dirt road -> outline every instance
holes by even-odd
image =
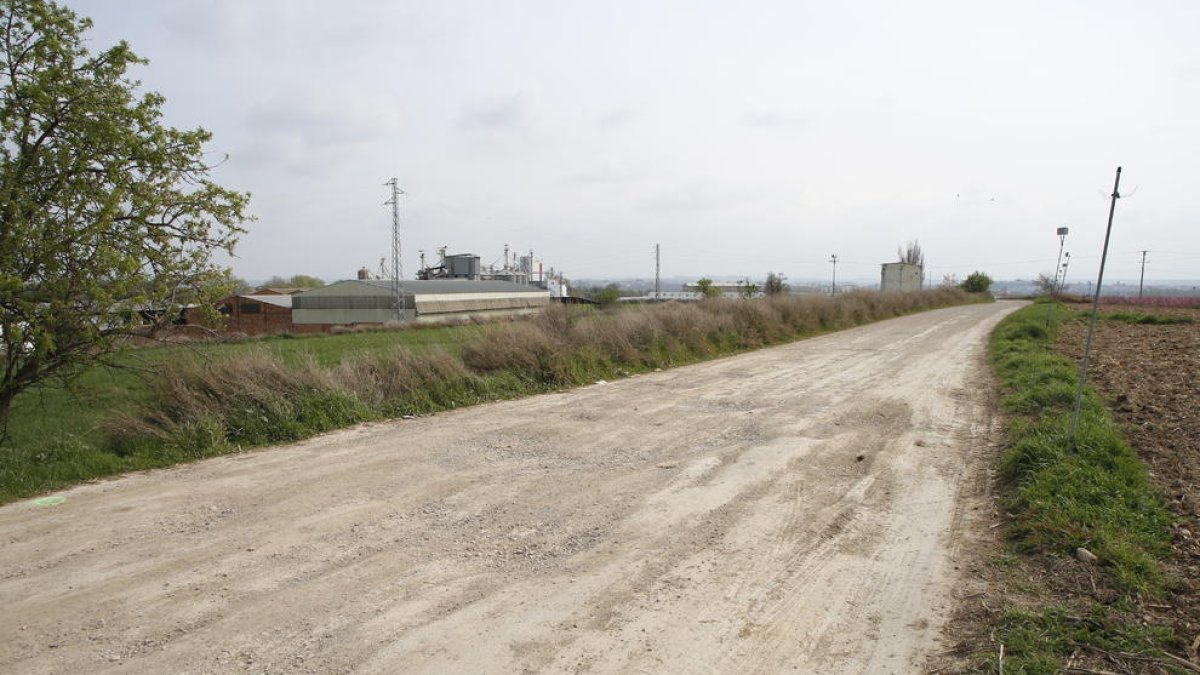
[[[363,426],[294,445],[88,485],[62,493],[66,502],[48,507],[27,501],[0,508],[0,672],[514,673],[519,672],[658,673],[918,673],[945,623],[965,534],[980,523],[983,464],[994,432],[982,359],[986,335],[1013,302],[928,312],[754,353],[568,392],[482,406],[421,419]]]

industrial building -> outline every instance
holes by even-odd
[[[222,329],[229,333],[257,336],[296,332],[319,332],[321,327],[297,328],[292,321],[292,295],[284,293],[273,293],[260,289],[248,294],[234,294],[217,301],[216,310],[226,318]],[[172,322],[178,335],[203,335],[210,330],[207,325],[210,317],[196,305],[188,305],[182,309],[178,320]],[[157,316],[145,316],[148,321],[157,321]]]
[[[739,299],[765,296],[762,290],[759,286],[743,281],[734,282],[712,282],[709,287],[715,289],[721,294],[717,297],[728,299]],[[684,283],[682,292],[661,292],[657,295],[658,299],[684,300],[701,299],[705,297],[701,286],[697,283]],[[655,297],[652,292],[651,297]]]
[[[923,266],[899,262],[882,264],[880,289],[885,292],[892,291],[906,292],[911,291],[920,291],[923,287]]]
[[[225,327],[227,331],[249,335],[265,335],[296,331],[292,321],[292,303],[293,295],[277,293],[262,293],[256,292],[252,294],[237,294],[222,299],[218,304],[218,310],[227,318]]]
[[[478,281],[467,279],[431,279],[404,281],[400,285],[400,321],[434,322],[515,316],[539,311],[550,303],[550,293],[542,288],[503,281]],[[292,296],[292,320],[297,329],[303,330],[311,326],[320,326],[319,330],[328,330],[334,327],[384,323],[397,319],[392,280],[357,279],[338,282]]]
[[[511,255],[507,244],[503,252],[503,265],[482,265],[480,256],[470,253],[448,254],[446,247],[438,248],[438,264],[426,265],[424,253],[421,253],[421,266],[417,274],[418,280],[461,279],[480,281],[501,281],[547,289],[552,297],[559,298],[567,296],[567,284],[561,273],[556,273],[554,269],[545,270],[541,262],[536,260],[531,249],[528,255]],[[359,279],[369,279],[369,272],[365,268],[359,271]]]

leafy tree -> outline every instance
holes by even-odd
[[[250,293],[254,291],[255,287],[247,282],[246,280],[240,277],[234,276],[230,273],[227,283],[230,290],[226,295],[237,293],[242,294]]]
[[[302,288],[316,288],[324,286],[325,282],[320,278],[313,276],[301,274],[296,274],[289,281],[291,286]]]
[[[751,283],[748,278],[740,284],[739,290],[742,298],[746,299],[750,299],[754,297],[759,293],[760,287],[756,284]]]
[[[260,288],[316,288],[324,286],[325,282],[321,279],[313,276],[301,274],[297,274],[289,278],[275,275],[267,279]]]
[[[773,272],[769,272],[765,281],[763,290],[765,294],[769,296],[782,295],[788,291],[788,287],[785,276],[781,274],[777,274]]]
[[[607,307],[615,304],[622,295],[620,289],[614,284],[610,284],[596,291],[592,295],[592,299],[598,303],[603,307]]]
[[[705,300],[706,299],[716,298],[721,296],[721,292],[720,288],[714,286],[712,280],[708,278],[701,278],[696,283],[696,285]]]
[[[50,378],[67,379],[88,364],[102,359],[138,320],[171,321],[184,303],[205,303],[229,276],[210,259],[215,250],[231,251],[246,219],[248,195],[223,188],[209,180],[210,167],[204,162],[203,145],[211,136],[203,129],[183,131],[161,124],[162,95],[138,92],[139,83],[126,77],[127,67],[145,63],[123,42],[92,55],[83,34],[93,25],[70,10],[44,0],[5,0],[0,22],[0,361],[0,425],[5,421],[15,395]]]
[[[975,293],[984,293],[988,292],[993,280],[986,274],[979,271],[975,271],[966,277],[959,287],[966,292]]]

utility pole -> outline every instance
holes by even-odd
[[[393,316],[396,321],[401,321],[403,304],[401,282],[402,273],[401,262],[401,249],[399,207],[399,196],[405,194],[398,186],[398,179],[393,177],[383,185],[391,187],[391,198],[384,204],[392,206],[393,225],[392,240],[392,282],[391,287],[393,303]]]
[[[655,277],[655,284],[654,288],[655,294],[654,299],[656,301],[660,300],[660,244],[655,244],[655,258],[656,262]]]
[[[838,261],[838,257],[836,254],[832,254],[830,260],[828,261],[832,263],[832,277],[831,296],[836,296],[836,266]]]
[[[1120,198],[1119,185],[1121,174],[1121,167],[1117,167],[1113,191],[1111,195],[1111,202],[1099,271],[1097,279],[1085,349],[1082,359],[1070,432],[1070,442],[1073,449],[1077,442],[1077,431],[1081,410],[1081,403],[1088,367],[1090,351],[1093,342],[1106,260],[1108,251],[1116,202]]]
[[[1139,298],[1143,297],[1145,267],[1147,254],[1151,251],[1148,250],[1140,251],[1142,257],[1141,260],[1141,272],[1139,282],[1139,291],[1138,296]]]

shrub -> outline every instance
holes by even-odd
[[[986,274],[979,271],[975,271],[966,277],[960,285],[961,290],[971,293],[984,293],[988,292],[992,283],[992,279]]]

